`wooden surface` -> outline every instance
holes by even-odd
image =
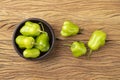
[[[0,80],[120,80],[120,0],[0,0]],[[43,19],[49,22],[52,26],[55,32],[56,38],[57,38],[54,50],[51,54],[42,60],[38,61],[29,61],[25,60],[18,55],[15,51],[12,44],[12,35],[15,28],[18,23],[27,18],[32,18],[30,17],[34,17]],[[70,44],[74,41],[78,41],[80,40],[86,43],[89,39],[91,33],[97,29],[101,29],[106,32],[108,36],[106,45],[99,50],[95,52],[94,53],[91,57],[91,60],[87,60],[85,56],[78,58],[74,58],[71,54],[69,47],[63,46],[64,43]],[[61,37],[59,33],[60,33],[61,27],[63,23],[66,20],[70,20],[80,26],[83,30],[82,34],[77,35],[72,37],[65,38]]]

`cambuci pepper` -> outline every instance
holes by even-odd
[[[29,37],[21,35],[20,35],[18,36],[17,36],[16,40],[15,40],[17,44],[19,47],[19,48],[23,49],[21,48],[25,48],[29,49],[33,47],[35,43],[35,41],[33,37]]]
[[[23,52],[23,56],[26,58],[37,58],[40,54],[40,53],[39,49],[35,48],[31,48],[33,49],[25,49]]]
[[[25,36],[34,36],[32,37],[37,36],[40,34],[41,30],[40,25],[36,23],[30,22],[32,21],[28,21],[24,23],[26,24],[20,29],[20,33],[24,35]]]
[[[72,43],[71,48],[72,53],[74,57],[79,57],[86,54],[87,50],[84,43],[82,42],[80,42],[76,41]]]
[[[89,56],[92,52],[93,51],[98,50],[100,47],[105,45],[106,37],[107,36],[106,33],[101,30],[97,30],[93,32],[91,36],[89,41],[88,42],[88,46],[90,49],[90,51]]]
[[[49,37],[47,32],[44,32],[40,34],[36,39],[36,46],[35,47],[39,49],[41,52],[45,52],[49,50],[50,46],[49,41]]]
[[[79,26],[78,26],[70,21],[65,21],[62,27],[62,29],[60,33],[62,36],[66,37],[76,35],[79,31]]]

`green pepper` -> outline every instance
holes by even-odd
[[[75,24],[69,21],[65,21],[62,27],[62,29],[60,33],[61,35],[65,37],[70,36],[76,35],[79,31],[79,26],[78,26]]]
[[[106,37],[107,36],[106,33],[101,30],[97,30],[93,32],[91,36],[89,41],[88,42],[88,46],[90,49],[90,53],[89,56],[92,52],[93,51],[98,50],[101,46],[105,45]]]
[[[39,49],[33,48],[31,49],[25,49],[23,52],[23,56],[26,58],[37,58],[40,54],[40,53]]]
[[[20,33],[24,35],[25,36],[34,36],[32,37],[37,36],[40,34],[41,29],[39,24],[28,21],[24,23],[26,24],[20,29]]]
[[[49,37],[47,32],[42,32],[36,39],[36,46],[34,47],[38,48],[41,52],[47,52],[49,50],[50,46],[49,41]]]
[[[87,50],[84,43],[82,42],[78,42],[76,41],[72,43],[71,48],[72,53],[74,57],[79,57],[86,54]]]
[[[16,41],[16,42],[19,47],[19,48],[23,49],[21,48],[25,48],[29,49],[33,47],[35,43],[35,41],[33,37],[28,37],[20,35],[18,36],[17,37],[15,41]]]

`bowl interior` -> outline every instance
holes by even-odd
[[[47,55],[49,53],[50,53],[54,45],[55,37],[52,27],[45,21],[41,19],[35,18],[30,18],[28,19],[27,19],[21,22],[16,28],[16,29],[13,34],[13,44],[15,49],[20,56],[24,58],[23,56],[23,53],[24,49],[20,49],[16,43],[15,40],[17,36],[21,34],[20,31],[20,30],[24,25],[26,21],[30,21],[36,23],[40,23],[41,21],[42,25],[43,23],[44,29],[48,34],[50,41],[49,40],[50,45],[50,49],[46,52],[41,52],[41,55],[37,58],[31,59],[33,58],[25,58],[26,59],[35,60],[40,59]],[[41,27],[41,29],[42,29],[42,28]]]

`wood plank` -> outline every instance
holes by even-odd
[[[56,0],[35,0],[37,1],[31,0],[2,0],[0,3],[0,80],[119,80],[120,78],[120,54],[119,56],[120,50],[120,0],[60,0],[62,1]],[[30,17],[34,17],[43,19],[49,22],[54,30],[56,37],[56,43],[53,52],[47,56],[47,57],[42,60],[38,61],[28,61],[20,57],[19,56],[15,51],[12,44],[12,37],[14,30],[19,23],[20,22],[25,19],[30,18]],[[86,43],[86,45],[92,32],[97,29],[101,29],[107,33],[107,40],[106,45],[99,50],[94,52],[89,61],[86,57],[87,56],[83,56],[79,58],[74,58],[72,55],[69,47],[62,45],[65,44],[70,44],[74,41],[82,41]],[[61,26],[65,20],[70,20],[79,25],[80,29],[83,29],[82,34],[79,34],[75,36],[65,38],[60,35]]]

